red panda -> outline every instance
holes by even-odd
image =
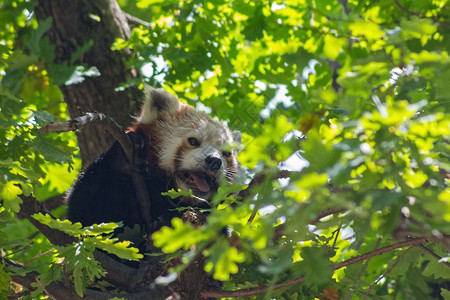
[[[173,209],[174,202],[160,194],[171,189],[192,190],[194,197],[182,197],[175,205],[207,206],[222,180],[232,184],[238,170],[236,158],[237,152],[226,145],[240,142],[240,132],[231,130],[225,125],[213,119],[208,115],[180,102],[176,97],[162,90],[150,89],[137,122],[129,130],[128,135],[136,147],[138,160],[145,162],[141,171],[145,177],[151,204],[151,217],[161,226],[167,224],[176,213]],[[67,194],[68,204],[68,219],[74,222],[80,222],[85,226],[95,223],[122,221],[127,227],[136,224],[144,225],[144,221],[136,195],[131,177],[132,170],[120,145],[116,142],[106,153],[102,155],[81,174]]]

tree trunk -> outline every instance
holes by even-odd
[[[128,88],[122,91],[116,91],[117,86],[137,74],[124,66],[129,53],[110,50],[112,43],[119,37],[125,39],[130,37],[130,30],[125,16],[115,0],[99,0],[95,1],[85,0],[70,1],[66,0],[39,0],[35,9],[37,20],[43,20],[51,16],[53,21],[50,30],[46,33],[56,47],[55,56],[55,63],[70,65],[71,55],[81,46],[91,40],[93,44],[91,48],[80,57],[74,64],[97,68],[102,76],[96,77],[85,77],[84,81],[78,84],[60,86],[71,117],[74,118],[87,112],[98,111],[109,115],[121,125],[125,127],[129,126],[132,120],[132,116],[137,114],[142,93],[135,87]],[[88,127],[77,133],[83,166],[89,164],[101,153],[107,150],[114,140],[100,128]]]
[[[119,7],[115,0],[39,0],[35,9],[37,20],[43,20],[51,17],[53,21],[50,30],[46,33],[56,47],[55,56],[55,61],[47,63],[70,64],[71,56],[79,47],[92,40],[94,45],[73,64],[89,67],[96,67],[102,75],[98,77],[86,77],[84,81],[78,84],[60,86],[71,117],[74,118],[90,111],[97,111],[107,114],[124,127],[129,126],[132,120],[132,116],[136,114],[143,94],[135,87],[120,91],[115,90],[118,85],[137,75],[125,67],[125,62],[130,53],[110,50],[111,44],[119,37],[125,39],[130,37],[130,30],[125,16]],[[188,299],[200,299],[203,290],[220,287],[221,286],[203,271],[203,257],[198,257],[177,279],[168,286],[158,286],[153,290],[148,288],[158,276],[167,272],[169,267],[179,264],[178,260],[162,263],[156,258],[149,257],[142,263],[138,272],[144,276],[141,282],[128,282],[132,289],[123,288],[128,292],[144,292],[144,295],[152,295],[152,299],[164,299],[168,297],[175,299],[180,297]],[[83,165],[89,164],[102,152],[106,151],[113,139],[101,129],[94,127],[87,127],[77,134]],[[103,266],[113,275],[117,275],[111,266],[120,262],[109,262]]]

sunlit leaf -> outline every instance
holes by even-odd
[[[207,237],[202,235],[199,231],[194,229],[193,225],[187,223],[183,223],[182,219],[176,218],[172,218],[172,224],[173,228],[164,227],[159,231],[154,233],[152,236],[153,237],[155,246],[160,247],[163,251],[167,253],[171,253],[181,248],[186,250],[191,246],[206,238]]]
[[[357,20],[355,21],[349,25],[349,28],[354,36],[363,36],[369,40],[375,40],[379,39],[383,37],[385,33],[383,32],[378,24],[368,21]]]
[[[17,196],[22,194],[22,190],[17,186],[16,187],[16,183],[10,181],[5,183],[4,182],[0,188],[0,199],[3,200],[3,205],[6,209],[10,209],[16,212],[20,211],[20,205],[23,201]]]
[[[42,1],[6,1],[0,8],[0,174],[0,241],[5,267],[0,267],[0,298],[55,298],[49,285],[69,286],[80,296],[98,292],[120,297],[135,293],[99,279],[106,273],[94,258],[96,249],[125,260],[144,259],[143,267],[150,265],[155,289],[189,296],[188,272],[206,272],[205,291],[224,289],[239,294],[240,289],[253,289],[254,297],[279,299],[346,298],[414,299],[449,298],[446,238],[450,230],[450,198],[448,189],[450,44],[448,0],[315,1],[291,0],[281,2],[247,1],[162,1],[158,0],[118,1],[127,18],[108,18],[109,10],[92,10],[98,4],[82,8],[77,23],[65,26],[64,22],[72,18],[43,18]],[[169,190],[161,198],[177,205],[169,213],[150,211],[157,232],[148,232],[142,224],[121,228],[121,223],[104,223],[83,227],[65,220],[65,205],[51,211],[52,216],[39,214],[34,217],[47,226],[73,236],[75,243],[56,248],[27,220],[16,215],[23,197],[36,197],[43,206],[52,207],[54,195],[65,193],[85,163],[86,151],[78,152],[76,134],[38,133],[37,128],[54,121],[66,121],[73,115],[108,106],[105,112],[114,117],[116,110],[133,109],[125,113],[135,117],[142,99],[132,90],[145,84],[160,87],[242,133],[242,145],[217,146],[223,151],[238,151],[239,175],[230,186],[222,179],[212,201],[195,210],[179,202],[179,197],[195,197],[191,191]],[[422,244],[443,259],[437,259],[419,247],[402,247],[376,256],[373,251],[399,243],[414,243],[412,238],[436,237],[436,241]],[[94,99],[84,92],[86,87],[106,88],[121,95],[120,104],[100,94]],[[193,225],[183,217],[194,211],[205,219]],[[63,28],[92,28],[67,37]],[[29,286],[19,284],[20,277],[33,275],[36,280]],[[147,253],[141,247],[144,241],[162,249]],[[170,137],[172,151],[179,147],[175,129]],[[92,36],[111,27],[111,35]],[[334,270],[334,266],[347,261],[346,267]],[[91,146],[97,142],[81,135]],[[223,170],[232,162],[224,159]],[[365,254],[365,261],[353,261]],[[304,284],[290,284],[301,278]],[[109,46],[115,57],[107,56]],[[118,68],[104,67],[111,62]],[[125,74],[115,72],[123,67]]]
[[[237,263],[243,262],[245,259],[245,255],[241,253],[235,248],[229,246],[225,240],[222,239],[212,247],[209,252],[209,258],[207,263],[205,269],[209,272],[213,270],[213,275],[215,279],[224,281],[229,279],[230,275],[237,273],[239,269]]]
[[[128,241],[117,241],[117,239],[108,239],[96,238],[92,238],[88,240],[90,242],[98,248],[108,252],[115,255],[120,258],[130,260],[138,260],[144,256],[138,252],[140,251],[137,248],[131,247],[131,243]]]

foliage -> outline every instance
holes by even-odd
[[[66,233],[75,237],[81,238],[72,244],[62,247],[56,247],[55,263],[47,270],[41,276],[47,279],[48,274],[51,274],[50,280],[42,281],[48,284],[52,281],[61,279],[63,272],[63,266],[68,266],[68,269],[73,276],[76,293],[81,296],[88,283],[91,283],[105,275],[105,271],[94,258],[93,251],[97,248],[104,250],[122,259],[137,260],[142,258],[142,254],[138,254],[138,249],[134,248],[128,248],[131,242],[127,241],[118,241],[118,238],[101,237],[102,235],[111,234],[118,226],[114,223],[104,223],[83,228],[80,223],[73,224],[67,220],[62,221],[53,219],[50,215],[35,214],[34,218],[43,224]],[[43,292],[39,288],[36,292]]]
[[[450,3],[446,0],[351,1],[309,0],[276,2],[235,0],[197,1],[120,0],[119,4],[129,13],[145,19],[151,26],[134,26],[130,40],[117,39],[111,46],[118,51],[131,48],[132,54],[126,65],[144,72],[141,82],[163,87],[197,108],[206,110],[242,132],[244,146],[238,158],[247,174],[263,174],[256,184],[221,187],[205,225],[198,228],[179,219],[172,219],[172,225],[153,234],[154,243],[166,253],[181,255],[186,265],[199,253],[206,257],[204,268],[228,290],[267,286],[266,291],[249,295],[263,298],[300,299],[319,297],[327,299],[357,299],[365,297],[423,299],[440,295],[448,299],[450,290],[435,287],[449,279],[448,250],[434,239],[447,238],[450,231],[450,194],[448,189],[449,153]],[[63,247],[54,247],[26,221],[16,218],[23,196],[33,195],[40,200],[62,193],[71,185],[80,162],[75,151],[76,141],[74,134],[41,134],[36,129],[51,121],[68,119],[67,109],[57,85],[72,85],[88,76],[100,76],[98,70],[75,64],[76,58],[89,49],[90,44],[80,45],[72,60],[74,66],[62,66],[53,62],[54,47],[45,34],[52,20],[37,21],[33,15],[34,1],[10,0],[0,4],[0,217],[2,258],[23,263],[22,270],[4,264],[0,265],[0,297],[7,295],[10,276],[22,272],[38,271],[41,285],[33,293],[42,293],[43,287],[69,273],[79,295],[105,272],[91,256],[96,247],[128,259],[139,259],[138,254],[127,243],[108,237],[116,225],[100,225],[86,228],[40,215],[37,220],[77,238],[77,242]],[[353,257],[414,237],[430,237],[429,243],[395,249],[367,257],[342,268],[337,265]],[[275,179],[282,168],[297,170],[287,179]],[[304,283],[277,287],[281,283],[293,282],[304,277]],[[232,236],[224,235],[223,228],[228,228]],[[137,84],[131,80],[121,87]],[[62,260],[68,268],[57,267]],[[179,272],[187,266],[173,269]]]

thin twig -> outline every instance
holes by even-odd
[[[313,225],[319,222],[320,222],[321,219],[330,215],[331,215],[344,212],[348,209],[342,208],[329,208],[325,210],[318,213],[316,218],[309,223],[312,225]]]
[[[127,13],[124,13],[125,16],[129,24],[136,26],[142,26],[146,28],[150,28],[152,25],[152,24],[136,17],[131,15]]]
[[[256,186],[260,185],[266,178],[268,174],[264,173],[260,173],[260,174],[255,175],[248,185],[246,189],[240,191],[238,196],[244,198],[250,195],[250,192],[253,187]],[[298,172],[293,172],[286,170],[281,170],[271,179],[276,179],[289,178],[293,174],[298,174]]]
[[[42,289],[47,296],[54,300],[56,300],[56,299],[52,294],[48,292],[45,286],[43,286],[43,285],[37,276],[36,275],[35,280]]]
[[[255,206],[254,207],[250,217],[249,218],[247,222],[248,225],[252,223],[258,212],[260,208],[260,202],[256,202]],[[263,187],[263,192],[258,194],[258,198],[262,197],[260,196],[266,194],[267,190],[267,189],[272,187],[271,185],[269,186],[267,182],[265,182]],[[262,184],[262,183],[263,182],[259,183]]]
[[[335,270],[348,266],[375,256],[401,248],[420,245],[421,243],[428,242],[441,242],[443,239],[448,241],[449,237],[445,236],[444,238],[430,237],[422,237],[396,243],[361,255],[355,257],[334,265],[330,269]],[[245,289],[233,291],[206,291],[202,293],[202,296],[206,298],[210,297],[213,298],[240,297],[250,297],[259,295],[264,293],[268,291],[269,287],[267,285],[262,287]],[[305,276],[302,276],[293,280],[283,283],[272,286],[271,289],[275,290],[292,286],[302,282],[305,280]]]
[[[17,250],[10,253],[4,255],[4,257],[6,257],[11,256],[20,252],[27,249],[28,248],[34,244],[34,242],[30,242],[30,243],[23,247]]]
[[[394,0],[394,2],[400,10],[409,15],[413,15],[418,17],[420,18],[424,18],[433,20],[433,21],[438,23],[443,26],[447,27],[450,26],[450,22],[442,21],[441,21],[439,17],[439,13],[438,12],[435,16],[429,17],[427,17],[420,13],[411,11],[409,10],[397,0]]]
[[[370,285],[363,298],[363,300],[366,299],[375,286],[380,282],[382,278],[386,278],[391,272],[395,267],[404,257],[412,248],[413,247],[410,247],[406,249],[382,275],[376,279],[374,283]]]
[[[91,112],[81,116],[77,117],[67,122],[54,122],[50,123],[45,126],[41,127],[38,131],[42,133],[49,133],[53,132],[58,133],[64,132],[73,131],[77,130],[89,125],[100,125],[106,130],[119,142],[123,149],[130,163],[133,161],[133,147],[132,143],[128,137],[124,132],[122,127],[112,118],[102,113],[96,112]]]
[[[450,268],[450,263],[446,261],[444,261],[442,257],[438,255],[430,249],[425,246],[422,244],[416,246],[418,247],[431,255],[440,262],[441,262],[445,265]]]
[[[397,0],[394,0],[394,1],[398,8],[407,14],[411,15],[415,15],[416,16],[421,17],[421,14],[420,13],[412,12],[410,11]]]
[[[334,251],[337,241],[338,238],[340,233],[342,224],[339,224],[338,228],[333,232],[335,235],[335,236],[332,247],[331,246],[331,251]]]
[[[314,225],[318,223],[323,218],[328,216],[346,211],[346,209],[340,208],[330,208],[325,210],[318,213],[316,218],[309,223],[310,225]],[[278,239],[284,235],[285,228],[284,224],[282,224],[275,227],[274,232],[274,239]]]
[[[28,265],[37,259],[41,257],[52,253],[53,251],[54,253],[54,249],[51,249],[47,251],[43,253],[42,254],[39,250],[39,252],[36,256],[24,263],[23,264],[24,266]]]
[[[368,265],[370,261],[370,259],[367,259],[355,278],[354,287],[356,289],[357,280],[361,277]],[[381,238],[378,238],[376,244],[374,248],[374,250],[378,249],[379,246],[381,242]]]
[[[375,256],[401,248],[412,246],[416,246],[422,243],[427,242],[436,242],[449,241],[450,237],[444,236],[443,238],[433,237],[425,237],[413,238],[406,241],[400,242],[383,247],[368,253],[357,256],[353,258],[349,259],[334,266],[331,268],[334,270],[350,265],[355,263],[369,258]]]

